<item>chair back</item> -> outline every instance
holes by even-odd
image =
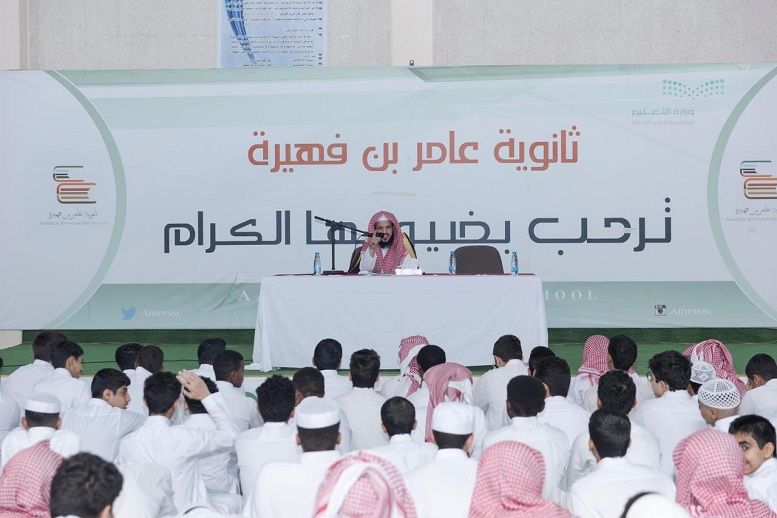
[[[504,274],[501,256],[499,252],[495,247],[488,245],[468,245],[457,248],[454,252],[456,260],[456,274]]]

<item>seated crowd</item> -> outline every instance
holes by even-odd
[[[736,375],[729,350],[718,340],[705,340],[680,353],[671,349],[650,357],[646,379],[633,372],[638,346],[629,336],[591,336],[584,345],[582,364],[574,377],[567,362],[547,347],[534,347],[526,360],[518,337],[503,335],[493,345],[494,367],[475,380],[467,367],[448,360],[444,349],[417,334],[399,342],[400,375],[381,380],[379,354],[368,348],[351,353],[347,377],[340,374],[342,345],[327,337],[314,347],[312,366],[299,369],[290,379],[279,374],[264,378],[256,390],[256,401],[244,393],[244,358],[218,338],[203,340],[198,349],[199,368],[175,373],[164,371],[164,352],[154,345],[124,344],[115,351],[118,368],[99,369],[88,386],[81,378],[84,350],[58,332],[43,331],[33,341],[34,360],[1,381],[0,394],[0,517],[27,517],[136,518],[165,516],[330,517],[463,517],[522,516],[604,518],[656,516],[777,517],[777,362],[768,354],[755,354],[746,365],[746,383]]]

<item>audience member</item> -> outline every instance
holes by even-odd
[[[556,355],[549,347],[540,346],[532,348],[527,365],[527,373],[529,376],[533,376],[535,367],[537,363],[544,358],[551,357],[556,357]]]
[[[446,362],[446,355],[444,350],[440,346],[430,344],[422,347],[419,351],[417,357],[418,370],[421,381],[420,385],[417,390],[410,395],[407,399],[412,403],[415,409],[417,425],[411,434],[414,440],[421,442],[426,441],[426,427],[429,399],[429,391],[428,384],[423,382],[423,377],[424,373],[433,367],[442,364]]]
[[[215,381],[219,391],[223,397],[233,421],[241,432],[261,425],[261,418],[258,413],[255,402],[251,398],[246,396],[242,387],[245,375],[245,366],[243,356],[238,352],[231,349],[218,354],[214,360],[213,366],[216,376]]]
[[[381,426],[380,410],[385,401],[384,397],[375,392],[374,386],[379,376],[380,360],[378,353],[370,349],[363,349],[352,353],[350,361],[350,378],[353,384],[352,389],[334,400],[340,407],[346,416],[352,432],[351,441],[351,446],[354,450],[367,449],[388,443],[388,438]]]
[[[91,398],[88,404],[72,408],[63,415],[62,428],[80,435],[83,451],[97,455],[109,462],[115,462],[118,457],[119,445],[122,438],[140,427],[145,419],[143,415],[125,410],[130,400],[128,389],[130,381],[127,375],[115,369],[102,369],[94,375],[91,386]]]
[[[407,398],[419,389],[421,381],[421,376],[417,359],[418,354],[424,346],[429,345],[429,343],[425,336],[415,335],[403,338],[400,342],[398,353],[398,357],[400,372],[399,376],[387,378],[382,384],[380,392],[386,399],[396,396]]]
[[[771,355],[760,353],[753,356],[748,362],[745,369],[748,390],[742,399],[740,410],[741,415],[757,414],[767,418],[777,417],[777,364]]]
[[[714,366],[704,361],[699,360],[691,364],[691,371],[689,387],[689,392],[694,399],[694,400],[698,402],[698,389],[705,383],[716,378]]]
[[[61,402],[62,406],[61,410],[63,414],[72,407],[87,404],[91,398],[89,386],[83,381],[79,379],[83,370],[83,350],[80,345],[67,340],[57,343],[51,350],[51,362],[55,370],[50,376],[39,381],[34,388],[34,394],[46,393],[56,396]]]
[[[570,401],[579,406],[584,408],[585,403],[584,398],[586,392],[597,385],[600,377],[609,370],[608,361],[608,354],[609,338],[602,335],[592,335],[586,339],[584,344],[581,365],[577,372],[577,376],[572,381],[568,395]]]
[[[729,431],[734,437],[738,443],[745,462],[744,471],[744,485],[750,498],[762,501],[768,505],[772,511],[777,512],[777,464],[775,448],[777,444],[774,426],[766,418],[756,415],[745,415],[734,420],[729,427]]]
[[[738,417],[738,413],[740,402],[740,395],[735,385],[729,381],[716,378],[705,383],[699,388],[698,397],[698,406],[701,416],[707,424],[722,432],[727,433],[729,429],[729,425]]]
[[[130,342],[132,343],[126,343],[118,347],[115,352],[115,360],[120,370],[129,377],[134,376],[135,368],[137,361],[137,354],[143,346],[138,343]]]
[[[627,372],[632,378],[635,384],[636,392],[637,407],[647,400],[653,399],[655,396],[649,381],[643,379],[632,369],[637,359],[638,350],[636,342],[628,336],[624,335],[616,335],[609,339],[607,354],[607,363],[610,371],[620,371]],[[597,407],[597,391],[594,386],[586,391],[584,398],[584,409],[593,412]]]
[[[407,473],[406,478],[419,516],[435,518],[467,517],[477,474],[477,462],[466,455],[472,444],[475,421],[471,406],[460,402],[441,402],[434,407],[430,422],[431,428],[435,443],[439,449],[432,461]]]
[[[52,516],[72,516],[82,518],[109,518],[113,516],[112,507],[122,488],[123,478],[118,469],[111,463],[95,455],[88,453],[81,453],[61,462],[51,482],[50,511]]]
[[[396,396],[389,399],[382,405],[381,410],[382,429],[389,435],[389,444],[372,448],[370,451],[387,459],[403,474],[421,465],[428,463],[434,458],[438,448],[432,443],[414,441],[411,436],[411,432],[416,428],[415,410],[411,402],[402,397]]]
[[[55,344],[68,339],[62,334],[55,331],[42,331],[36,335],[32,343],[34,359],[32,363],[20,367],[2,381],[2,392],[15,400],[19,408],[24,408],[24,404],[27,398],[33,394],[35,385],[41,380],[49,378],[55,369],[51,364],[51,351]]]
[[[325,396],[330,399],[334,399],[351,390],[353,385],[348,377],[339,375],[337,371],[341,366],[342,354],[342,346],[337,340],[330,338],[325,338],[316,345],[312,361],[313,365],[321,372],[324,377],[325,385]]]
[[[149,415],[148,407],[144,403],[144,386],[145,380],[155,373],[162,372],[164,365],[164,354],[161,348],[153,345],[146,345],[137,354],[135,373],[130,378],[129,392],[130,400],[127,409],[134,412],[144,415]]]
[[[682,354],[687,357],[694,363],[699,360],[709,363],[714,367],[717,378],[726,379],[734,383],[740,393],[740,397],[744,395],[746,390],[746,384],[740,379],[735,370],[732,357],[726,346],[720,341],[713,339],[709,339],[689,347]]]
[[[51,449],[48,440],[43,440],[16,455],[4,468],[0,477],[0,516],[7,518],[47,518],[51,517],[49,508],[51,491],[51,483],[58,467],[63,462],[64,457]]]
[[[192,371],[202,377],[206,377],[214,381],[216,380],[216,375],[214,369],[214,362],[217,356],[226,350],[226,340],[217,337],[207,338],[201,341],[198,347],[197,352],[199,367]]]
[[[306,399],[312,397],[325,398],[325,383],[324,378],[320,371],[312,367],[305,367],[300,369],[294,374],[292,379],[295,390],[295,405],[297,406]],[[340,439],[336,449],[343,455],[351,451],[351,442],[352,432],[345,413],[341,411],[339,426]],[[293,417],[288,422],[293,428],[296,424]]]
[[[566,360],[556,357],[542,359],[537,364],[533,375],[543,383],[546,392],[545,409],[537,416],[540,422],[546,423],[564,431],[570,444],[574,441],[577,436],[587,430],[590,414],[567,399],[571,378],[570,369]]]
[[[483,374],[474,386],[473,399],[474,405],[482,409],[486,417],[488,430],[491,431],[501,428],[506,425],[508,420],[505,409],[506,389],[508,382],[516,376],[527,374],[527,368],[523,361],[523,352],[519,338],[513,335],[503,335],[494,343],[492,351],[495,368]]]

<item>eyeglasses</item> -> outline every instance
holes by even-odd
[[[650,382],[652,382],[654,377],[652,372],[650,371],[648,371],[646,375],[647,380]]]

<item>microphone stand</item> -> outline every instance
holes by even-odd
[[[328,233],[331,245],[332,269],[321,273],[325,275],[340,274],[344,274],[344,271],[335,269],[335,229],[350,230],[358,233],[363,236],[371,236],[372,234],[368,232],[353,228],[354,227],[347,226],[341,221],[337,221],[331,220],[314,215],[314,219],[324,222],[330,229]]]

